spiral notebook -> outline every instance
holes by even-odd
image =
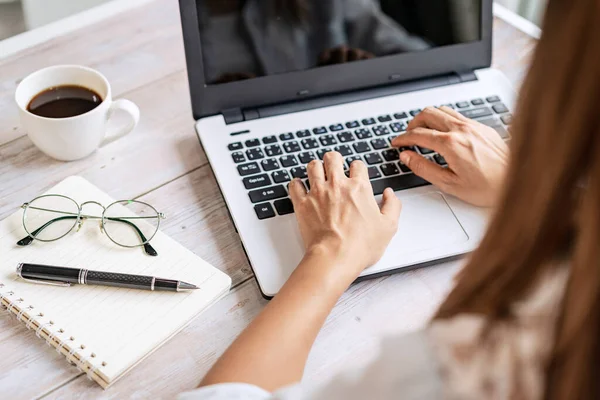
[[[47,243],[35,241],[27,247],[16,246],[16,242],[27,235],[22,225],[23,209],[0,222],[0,301],[7,310],[86,374],[105,389],[186,326],[196,317],[228,292],[232,281],[229,277],[177,243],[159,230],[151,243],[158,253],[157,258],[146,255],[142,248],[123,248],[113,243],[100,231],[98,221],[87,220],[79,232],[75,230],[60,240]],[[15,276],[18,263],[33,263],[153,276],[180,280],[196,284],[200,289],[188,292],[157,292],[96,286],[75,285],[71,287],[57,287],[26,282]],[[114,200],[81,177],[69,177],[51,189],[47,193],[62,194],[72,198],[80,204],[90,199],[107,206]],[[83,209],[87,214],[94,213],[93,205],[89,205],[91,210]]]

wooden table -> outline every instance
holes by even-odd
[[[147,5],[42,44],[0,61],[0,137],[14,134],[17,138],[0,147],[0,220],[14,212],[20,205],[70,175],[81,175],[115,198],[134,198],[149,202],[169,216],[162,227],[167,234],[232,277],[233,285],[231,293],[105,392],[93,383],[7,313],[0,311],[0,397],[4,399],[38,398],[172,398],[177,393],[194,388],[221,353],[266,304],[261,296],[211,171],[193,128],[177,1],[155,0]],[[143,117],[135,132],[80,161],[67,163],[52,160],[37,150],[21,130],[13,97],[18,82],[29,73],[48,65],[65,63],[84,64],[100,70],[112,83],[115,97],[128,98],[139,105]],[[368,281],[352,286],[339,302],[316,341],[306,369],[306,379],[322,381],[349,363],[374,356],[381,335],[417,329],[425,323],[449,288],[459,263],[455,262]],[[520,83],[536,41],[497,18],[494,22],[494,66],[502,70],[517,87]]]

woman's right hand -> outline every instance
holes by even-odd
[[[488,207],[495,206],[503,183],[508,161],[509,152],[506,144],[494,129],[468,118],[448,107],[433,108],[428,106],[409,123],[406,133],[398,136],[392,142],[393,146],[401,148],[415,145],[433,150],[443,156],[448,164],[447,169],[410,150],[402,151],[399,158],[417,175],[437,186],[444,191],[474,205]]]

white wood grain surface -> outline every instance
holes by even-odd
[[[169,215],[162,228],[167,234],[233,277],[234,287],[230,294],[106,392],[90,382],[22,325],[5,313],[0,313],[0,399],[43,398],[172,398],[176,393],[193,388],[227,346],[262,308],[265,303],[261,296],[204,154],[193,131],[177,4],[174,0],[155,0],[146,5],[0,60],[0,138],[12,138],[0,148],[0,219],[15,211],[19,205],[68,176],[77,173],[116,198],[142,198]],[[17,82],[29,73],[44,66],[61,63],[75,63],[93,66],[108,76],[117,97],[129,98],[139,105],[142,113],[140,125],[132,134],[100,150],[86,159],[68,164],[51,160],[38,151],[18,126],[17,111],[12,99]],[[381,335],[417,329],[424,324],[448,289],[459,262],[358,283],[343,296],[325,325],[310,356],[305,379],[324,380],[344,366],[374,355]],[[501,20],[495,20],[494,65],[500,69],[518,86],[525,72],[535,41]]]

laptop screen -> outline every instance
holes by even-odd
[[[365,61],[377,58],[481,40],[481,0],[235,0],[196,0],[204,67],[205,80],[208,85],[213,85],[251,79],[259,77],[317,68],[330,65]]]

